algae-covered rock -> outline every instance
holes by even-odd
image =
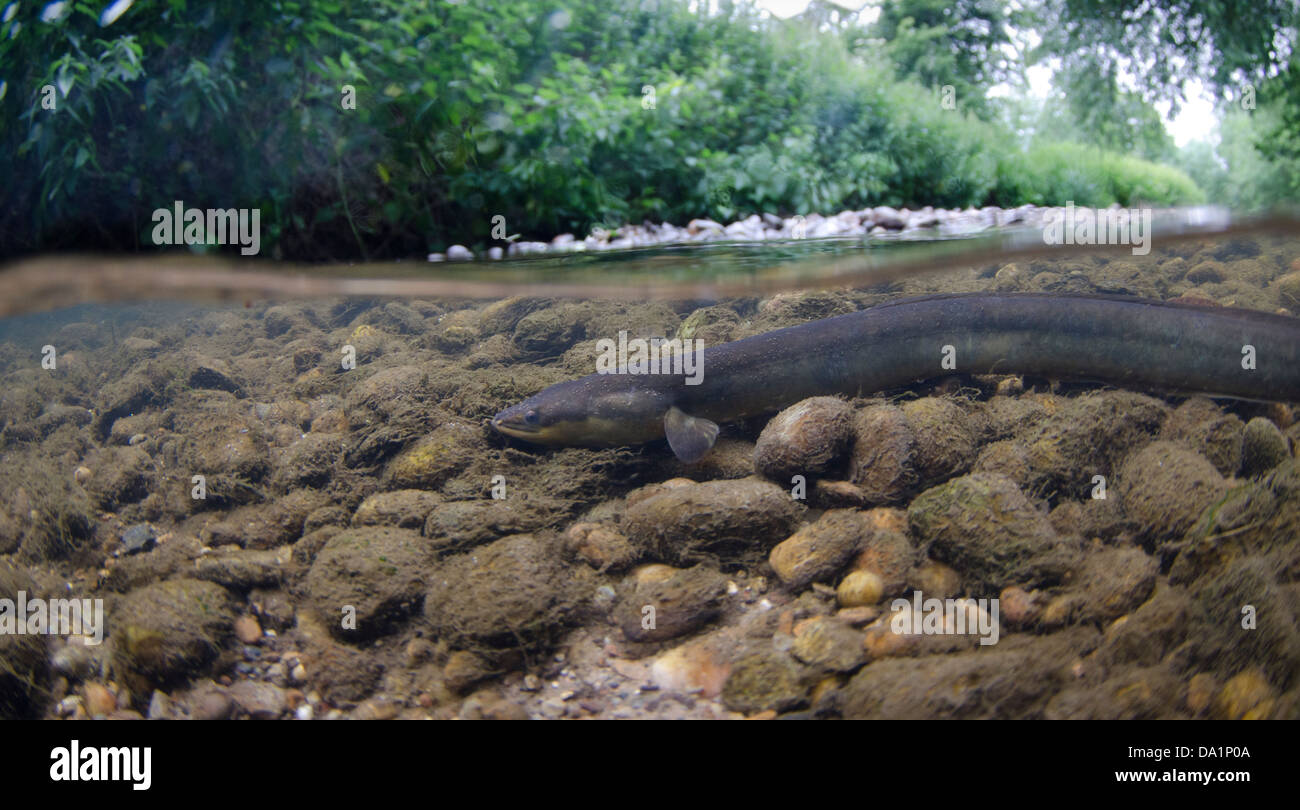
[[[1248,477],[1255,477],[1274,468],[1291,457],[1289,445],[1285,436],[1272,421],[1261,417],[1255,417],[1246,424],[1242,439],[1242,474]]]
[[[1019,486],[1024,487],[1030,483],[1030,465],[1028,452],[1024,445],[1014,440],[999,440],[991,443],[983,447],[972,466],[972,471],[999,474],[1011,479]]]
[[[868,503],[877,504],[894,503],[902,500],[914,490],[920,478],[912,465],[916,440],[902,410],[892,405],[872,405],[860,411],[854,423],[855,438],[851,464],[851,482],[859,487]]]
[[[293,542],[302,535],[307,516],[324,504],[326,497],[316,490],[300,489],[278,498],[272,503],[240,507],[229,514],[225,519],[204,525],[199,534],[207,544],[212,546],[235,545],[251,549],[269,549]]]
[[[1300,311],[1300,271],[1288,273],[1273,281],[1271,287],[1277,293],[1277,300],[1280,305],[1294,311]]]
[[[338,433],[307,433],[284,450],[274,462],[273,480],[277,486],[287,488],[306,486],[319,487],[327,484],[333,474],[335,465],[342,459],[344,451],[344,438]]]
[[[1087,540],[1113,540],[1133,532],[1134,524],[1125,516],[1117,497],[1092,498],[1082,501],[1064,501],[1051,511],[1049,518],[1056,531],[1062,535],[1074,535]]]
[[[404,489],[389,492],[377,493],[366,498],[358,507],[351,520],[352,526],[388,526],[407,529],[422,530],[430,514],[443,500],[439,494],[415,489]]]
[[[652,570],[632,577],[615,611],[615,618],[627,639],[639,642],[657,642],[679,637],[694,631],[719,615],[721,599],[726,589],[726,579],[717,571],[701,564],[688,569],[673,569],[666,566],[647,566]]]
[[[16,627],[9,627],[0,632],[0,718],[7,719],[29,718],[39,716],[44,695],[43,686],[46,676],[46,653],[47,635],[15,632]],[[37,585],[27,573],[6,559],[0,559],[0,599],[9,600],[14,607],[8,616],[0,616],[0,628],[6,622],[25,618],[14,615],[20,590],[29,599],[38,598]]]
[[[909,533],[907,513],[899,509],[887,507],[880,507],[863,513],[867,531],[860,536],[858,553],[850,565],[854,571],[869,572],[879,577],[884,597],[902,593],[906,588],[913,569],[924,558]]]
[[[622,533],[607,525],[591,522],[581,522],[573,525],[566,534],[566,546],[571,553],[593,567],[601,571],[617,571],[633,563],[638,559],[640,552]]]
[[[138,447],[108,447],[92,452],[85,461],[85,466],[92,471],[85,483],[86,489],[96,504],[104,509],[112,510],[143,499],[148,492],[152,473],[153,462],[145,451]]]
[[[1192,582],[1208,574],[1213,574],[1236,560],[1259,554],[1275,557],[1278,570],[1294,570],[1293,566],[1300,564],[1300,474],[1300,462],[1290,459],[1259,479],[1234,488],[1210,505],[1175,547],[1178,555],[1170,569],[1171,582]]]
[[[422,528],[431,548],[441,551],[457,551],[496,540],[510,535],[527,533],[549,527],[554,521],[554,517],[547,505],[519,498],[501,500],[457,501],[439,504],[430,509]]]
[[[1095,475],[1110,476],[1121,461],[1131,450],[1151,442],[1169,411],[1164,404],[1150,397],[1129,392],[1109,391],[1083,395],[1071,400],[1060,410],[1033,427],[1022,440],[1027,449],[1031,471],[1030,489],[1049,488],[1083,497],[1091,490]]]
[[[1194,638],[1195,660],[1204,669],[1214,671],[1224,677],[1258,666],[1277,687],[1285,689],[1295,684],[1300,670],[1300,594],[1280,580],[1275,563],[1266,557],[1246,557],[1232,562],[1194,584],[1191,595],[1200,612],[1194,619],[1202,628]]]
[[[442,560],[432,574],[424,605],[424,616],[432,632],[456,642],[514,646],[543,638],[570,622],[584,603],[585,588],[573,569],[564,565],[561,544],[551,536],[525,534],[504,538],[482,547]]]
[[[1070,577],[1066,592],[1050,602],[1043,613],[1043,624],[1050,626],[1115,619],[1141,605],[1152,593],[1159,570],[1159,561],[1139,548],[1132,546],[1119,546],[1092,550],[1084,557],[1077,573]]]
[[[852,508],[827,511],[815,522],[803,527],[774,547],[769,555],[769,562],[782,581],[793,590],[798,590],[813,582],[833,579],[859,549],[872,528],[868,516]]]
[[[940,483],[968,471],[976,456],[980,431],[976,419],[951,399],[936,397],[927,397],[905,403],[901,409],[914,439],[912,463],[922,486]]]
[[[794,626],[794,640],[791,651],[795,657],[806,664],[824,671],[846,673],[855,670],[866,661],[862,634],[837,618],[829,617],[814,617]]]
[[[233,623],[236,617],[235,605],[225,589],[213,583],[194,579],[175,579],[134,589],[117,603],[108,617],[117,661],[128,672],[142,677],[149,683],[162,684],[199,675],[233,634]]]
[[[479,452],[485,445],[481,429],[467,422],[451,421],[440,426],[397,457],[387,466],[392,485],[403,488],[424,489],[436,489],[470,464],[475,453]]]
[[[1098,662],[1107,667],[1129,664],[1140,666],[1151,666],[1165,659],[1167,655],[1184,644],[1188,636],[1199,631],[1192,620],[1198,611],[1187,590],[1183,587],[1157,583],[1151,596],[1131,613],[1116,620],[1107,627],[1097,654]]]
[[[1211,461],[1222,475],[1230,476],[1236,473],[1242,462],[1243,424],[1237,416],[1225,413],[1210,400],[1203,397],[1195,397],[1188,400],[1175,409],[1166,421],[1160,433],[1162,439],[1182,442]]]
[[[1077,547],[1056,535],[1046,516],[1033,505],[1010,479],[990,473],[973,473],[926,491],[916,498],[909,507],[908,516],[915,535],[931,556],[954,567],[975,592],[993,594],[1009,584],[1028,584],[1059,579],[1077,557]]]
[[[1193,524],[1201,513],[1221,496],[1228,486],[1214,466],[1203,456],[1179,444],[1161,441],[1149,445],[1131,455],[1121,467],[1117,489],[1125,512],[1140,524],[1146,538],[1160,540],[1179,536]]]
[[[558,356],[575,343],[585,337],[586,330],[575,304],[558,304],[528,314],[519,320],[515,327],[512,344],[522,357],[543,357]]]
[[[1045,709],[1044,718],[1054,720],[1129,720],[1180,719],[1185,716],[1178,707],[1178,698],[1182,691],[1182,683],[1164,667],[1154,666],[1143,669],[1123,671],[1100,682],[1072,683],[1054,696]]]
[[[734,564],[761,558],[768,549],[787,536],[805,510],[786,490],[766,481],[747,479],[688,484],[663,491],[629,506],[623,528],[631,541],[660,559],[677,564],[715,559]]]
[[[366,640],[383,634],[418,609],[431,574],[432,556],[418,533],[407,529],[368,527],[345,530],[331,537],[317,554],[306,579],[305,592],[307,603],[336,637],[346,640]]]
[[[780,412],[767,423],[759,437],[754,452],[754,466],[763,475],[783,484],[796,474],[814,477],[824,474],[847,450],[852,439],[852,409],[841,399],[834,397],[818,397],[804,400]]]
[[[729,307],[719,305],[697,309],[692,312],[681,322],[677,336],[683,340],[696,339],[705,341],[705,346],[717,345],[739,339],[740,316]]]
[[[1049,699],[1069,680],[1068,662],[1091,651],[1096,646],[1096,631],[1081,628],[1045,636],[1014,635],[1001,640],[995,647],[925,658],[889,658],[875,661],[858,672],[845,687],[842,702],[844,717],[854,719],[1025,719],[1041,717]]]
[[[725,706],[734,711],[751,713],[769,710],[786,711],[806,704],[811,688],[810,675],[787,655],[775,652],[749,654],[735,663],[723,686],[721,697]]]

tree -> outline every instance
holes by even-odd
[[[871,36],[883,40],[886,54],[895,65],[900,77],[911,77],[923,84],[935,88],[952,85],[960,104],[986,119],[991,117],[992,107],[986,97],[987,91],[999,82],[1015,80],[1019,67],[1013,51],[1012,26],[1020,17],[1002,0],[886,0],[877,21],[870,29]]]

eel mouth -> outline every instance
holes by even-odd
[[[499,414],[490,421],[492,428],[502,434],[518,438],[527,439],[536,437],[540,432],[539,428],[528,425],[520,419],[510,417],[504,414]]]

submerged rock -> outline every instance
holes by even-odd
[[[1228,486],[1214,466],[1205,457],[1178,444],[1161,441],[1145,447],[1128,457],[1120,471],[1118,489],[1125,513],[1141,523],[1143,536],[1153,540],[1162,540],[1177,537],[1190,528],[1202,511],[1221,496]]]
[[[818,397],[804,400],[780,412],[767,423],[759,437],[754,450],[754,466],[761,474],[782,484],[787,483],[792,475],[800,474],[810,478],[822,475],[846,453],[852,439],[852,410],[848,404],[836,397]]]
[[[909,507],[908,517],[918,539],[933,557],[954,567],[978,594],[994,594],[1009,584],[1030,584],[1059,580],[1078,557],[1079,551],[1074,544],[1056,534],[1046,516],[1029,501],[1010,479],[990,473],[973,473],[926,491],[916,498]]]
[[[693,632],[719,615],[721,599],[726,589],[726,579],[717,571],[704,566],[695,566],[689,569],[673,569],[666,566],[646,566],[649,570],[633,576],[615,611],[616,620],[627,639],[639,642],[654,642],[667,640]]]
[[[629,505],[623,527],[629,540],[659,559],[678,564],[714,559],[734,564],[761,559],[768,549],[787,536],[805,510],[787,491],[769,482],[750,478],[698,484],[691,482],[652,495]]]
[[[1082,628],[1046,636],[1011,636],[991,648],[923,658],[892,658],[876,661],[859,671],[843,690],[843,715],[852,719],[1025,719],[1041,717],[1050,698],[1069,680],[1068,662],[1087,653],[1096,645],[1096,632]]]
[[[432,556],[417,532],[406,529],[367,527],[346,530],[333,536],[317,554],[306,579],[306,601],[333,635],[340,639],[362,641],[389,632],[393,626],[418,610],[431,573]]]
[[[424,603],[424,617],[429,628],[439,636],[471,644],[514,645],[539,639],[573,621],[582,605],[586,591],[576,573],[564,565],[559,542],[545,535],[522,534],[504,538],[477,549],[447,558],[440,562],[431,576]]]
[[[1242,460],[1241,471],[1244,476],[1255,477],[1272,469],[1290,458],[1290,449],[1287,439],[1272,421],[1261,417],[1256,417],[1247,422],[1242,439]]]
[[[45,670],[47,635],[6,632],[0,634],[0,660],[4,665],[0,667],[0,716],[8,718],[24,718],[40,716],[41,711],[42,687],[46,679]],[[37,585],[26,572],[16,567],[7,559],[0,559],[0,599],[17,600],[20,590],[32,598],[37,597]]]
[[[832,579],[841,571],[860,548],[871,530],[869,519],[864,513],[851,509],[829,510],[815,522],[802,528],[773,548],[769,557],[770,564],[782,581],[793,590],[801,589],[812,582]]]
[[[201,674],[232,634],[236,611],[233,601],[222,586],[194,579],[174,579],[133,590],[117,603],[109,615],[111,634],[118,663],[128,672],[144,678],[147,684],[164,684]]]
[[[902,500],[914,490],[920,478],[912,465],[916,440],[902,410],[892,405],[872,405],[860,411],[854,423],[855,440],[851,463],[851,482],[859,487],[868,503],[877,504],[894,503]]]

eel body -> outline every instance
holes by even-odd
[[[690,385],[684,375],[608,373],[556,384],[495,416],[491,425],[507,435],[542,444],[605,446],[636,444],[667,435],[672,450],[685,461],[695,461],[711,448],[720,423],[772,412],[808,397],[833,394],[862,395],[953,374],[1019,374],[1095,381],[1131,388],[1264,401],[1300,402],[1300,319],[1251,310],[1174,303],[1115,296],[977,293],[897,300],[857,312],[784,328],[703,350],[700,384]]]

